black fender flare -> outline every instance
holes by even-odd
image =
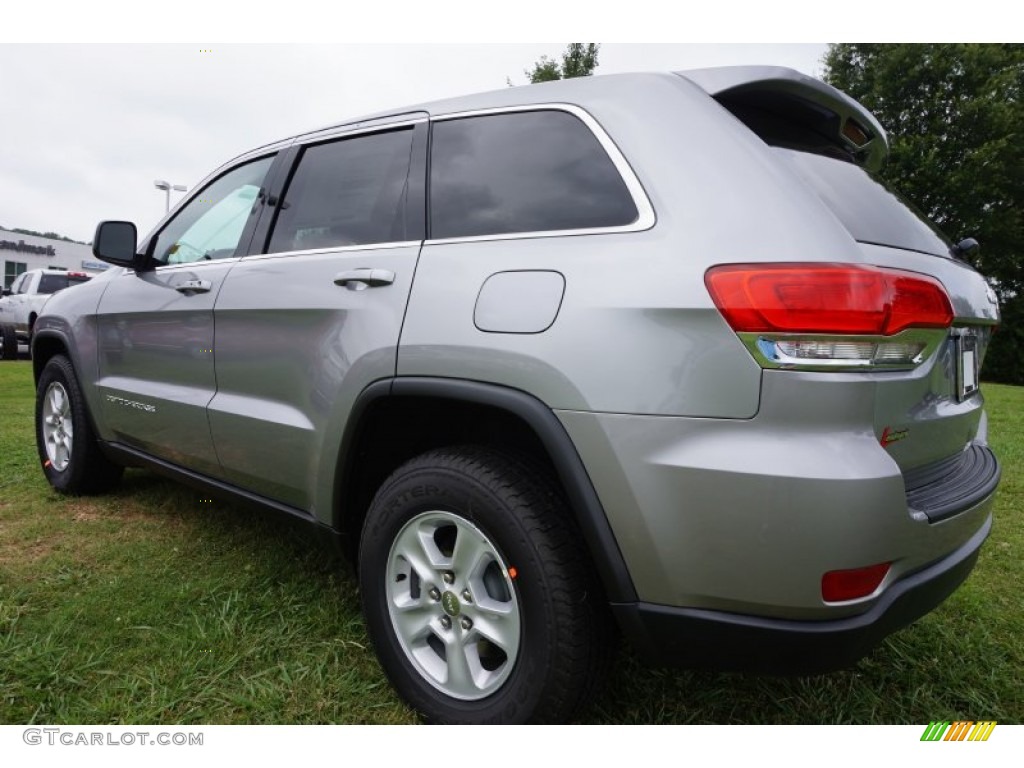
[[[35,350],[37,346],[45,344],[52,339],[61,345],[72,364],[77,375],[80,370],[77,349],[71,342],[67,334],[63,329],[55,327],[45,327],[34,331],[30,339],[30,355],[32,360],[34,380],[37,384],[45,361],[37,355]]]
[[[637,595],[624,559],[592,482],[571,438],[550,407],[532,395],[510,387],[474,381],[433,377],[396,377],[375,382],[364,389],[353,406],[342,440],[336,489],[341,490],[358,470],[356,449],[363,431],[364,417],[372,404],[384,398],[403,397],[425,397],[458,401],[496,408],[518,417],[532,430],[547,452],[563,487],[609,601],[613,603],[632,603],[637,601]]]

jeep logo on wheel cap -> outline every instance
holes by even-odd
[[[448,591],[442,595],[441,601],[442,607],[446,614],[453,617],[458,616],[460,612],[460,603],[455,593]]]

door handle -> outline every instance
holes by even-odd
[[[205,293],[210,291],[212,287],[212,283],[207,280],[193,279],[182,282],[174,287],[176,291],[187,294],[201,293]]]
[[[363,290],[369,287],[379,287],[388,285],[393,283],[395,279],[395,273],[389,270],[380,269],[361,268],[342,272],[336,275],[334,279],[334,284],[346,287],[350,290]]]

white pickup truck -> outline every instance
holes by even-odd
[[[83,272],[74,272],[59,268],[47,268],[31,270],[19,275],[9,289],[5,288],[0,303],[0,360],[18,359],[19,344],[28,345],[35,321],[49,296],[63,289],[89,280],[91,276]]]

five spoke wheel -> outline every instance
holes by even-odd
[[[502,685],[515,665],[520,643],[520,610],[510,571],[492,542],[474,524],[449,511],[428,511],[411,519],[396,536],[388,557],[387,588],[389,614],[402,649],[429,683],[455,699],[473,700],[485,697]]]
[[[71,459],[74,433],[73,419],[70,408],[70,400],[64,386],[58,382],[53,382],[48,387],[44,395],[42,405],[42,429],[46,454],[49,461],[58,472],[63,472],[67,467]]]
[[[76,494],[104,492],[114,487],[121,478],[124,468],[112,462],[102,451],[91,424],[86,403],[73,366],[69,358],[60,353],[49,358],[42,367],[38,380],[35,412],[37,452],[44,474],[53,488],[62,493]]]
[[[600,588],[563,498],[549,471],[529,459],[480,445],[442,447],[424,453],[400,465],[379,487],[362,526],[359,556],[359,579],[368,630],[387,676],[403,698],[429,721],[440,723],[488,723],[563,722],[590,701],[611,654],[610,625]]]

